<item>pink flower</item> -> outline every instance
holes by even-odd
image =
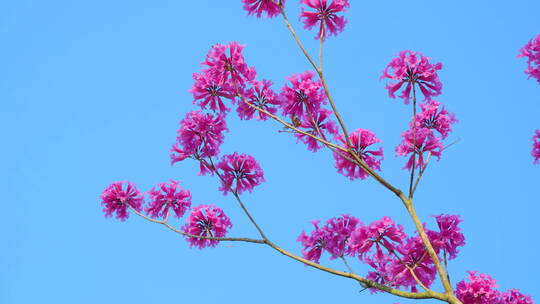
[[[247,90],[243,95],[249,103],[259,108],[266,110],[272,114],[276,114],[277,110],[274,106],[279,105],[278,95],[271,89],[272,82],[264,79],[262,82],[258,81],[253,81],[252,84],[253,87]],[[240,118],[244,120],[248,120],[254,117],[256,112],[258,112],[257,119],[260,120],[267,120],[268,116],[264,113],[255,109],[242,101],[238,101],[238,105],[237,112]]]
[[[346,18],[335,14],[345,11],[349,6],[348,0],[330,0],[330,4],[327,0],[301,0],[301,2],[311,8],[315,9],[315,12],[305,11],[305,8],[302,8],[302,12],[300,18],[303,22],[306,29],[311,29],[316,25],[318,25],[319,31],[315,39],[321,39],[325,40],[325,38],[331,35],[337,36],[338,34],[342,32],[347,22]]]
[[[395,94],[406,82],[406,86],[399,97],[403,99],[405,104],[409,104],[411,91],[414,85],[418,85],[426,100],[431,100],[432,97],[441,95],[442,85],[436,72],[442,68],[442,63],[431,64],[428,58],[417,52],[407,50],[399,53],[398,57],[392,59],[383,72],[381,79],[386,78],[396,81],[388,83],[386,87],[391,98],[395,98]]]
[[[529,79],[531,77],[536,78],[540,84],[540,34],[533,39],[529,41],[526,45],[521,48],[518,58],[527,57],[528,68],[524,72],[529,75]]]
[[[221,162],[217,164],[217,168],[222,170],[221,174],[222,182],[220,189],[226,194],[229,192],[235,192],[240,194],[247,190],[247,191],[252,192],[253,188],[265,181],[263,171],[256,160],[251,155],[239,154],[235,152],[234,154],[223,156]]]
[[[280,2],[283,7],[285,4],[285,0],[241,0],[244,4],[244,10],[248,11],[248,15],[256,14],[257,18],[261,18],[262,14],[265,13],[267,18],[271,18],[279,15],[281,11],[280,6]]]
[[[367,150],[368,147],[378,142],[381,142],[374,133],[368,130],[358,129],[348,135],[352,146],[350,148],[344,139],[344,135],[340,135],[338,138],[343,144],[342,146],[353,150],[358,156],[362,160],[366,163],[366,165],[372,169],[380,171],[380,167],[381,161],[384,159],[382,147],[377,150]],[[338,173],[348,177],[352,180],[359,178],[364,179],[370,175],[363,169],[350,160],[352,157],[341,151],[337,151],[333,154],[336,162],[334,166],[338,169]]]
[[[461,230],[458,226],[462,221],[458,215],[454,215],[440,214],[442,215],[435,216],[439,229],[437,240],[441,243],[442,247],[449,255],[449,259],[453,259],[457,257],[458,252],[457,248],[465,245],[465,238]]]
[[[321,138],[326,139],[329,134],[334,136],[338,133],[338,129],[336,123],[330,119],[333,113],[332,111],[325,109],[321,108],[315,113],[314,117],[309,117],[308,115],[304,115],[299,128],[308,133]],[[303,142],[308,146],[308,150],[315,152],[320,149],[323,145],[318,141],[311,137],[301,133],[295,133],[295,135],[299,140]]]
[[[326,103],[326,94],[324,93],[322,84],[320,80],[313,80],[314,75],[312,71],[307,71],[301,74],[289,76],[288,79],[291,83],[291,87],[286,85],[282,88],[280,97],[283,114],[293,116],[299,118],[305,115],[312,115],[319,109],[321,105]]]
[[[129,216],[128,208],[130,207],[139,212],[142,210],[142,206],[144,202],[144,198],[134,184],[130,182],[114,182],[105,189],[101,195],[103,210],[105,214],[105,217],[111,217],[116,211],[116,217],[122,221],[125,221]],[[123,184],[127,184],[126,188]]]
[[[299,242],[301,242],[303,247],[302,252],[304,258],[318,264],[323,251],[326,247],[327,239],[329,235],[326,230],[318,227],[320,220],[315,220],[317,221],[312,221],[313,226],[314,224],[315,230],[308,236],[303,230],[297,240]]]
[[[181,218],[185,213],[187,209],[191,206],[191,195],[189,191],[181,188],[178,181],[171,180],[170,184],[164,183],[158,184],[156,188],[152,188],[148,193],[151,201],[145,211],[153,218],[165,218],[171,209],[173,210],[174,214],[177,218]]]
[[[391,254],[384,254],[378,255],[368,256],[364,258],[364,262],[370,266],[375,270],[368,272],[366,278],[382,285],[393,287],[397,287],[394,281],[393,275],[390,268],[393,264],[394,258]],[[378,289],[374,288],[370,288],[370,292],[373,293],[382,292]]]
[[[209,113],[205,114],[198,111],[188,112],[185,118],[181,121],[180,126],[177,132],[177,139],[176,143],[171,150],[171,165],[188,157],[192,157],[199,160],[203,158],[219,155],[219,146],[223,143],[224,136],[222,132],[228,131],[224,117],[220,115],[215,116]],[[204,172],[203,167],[200,172]]]
[[[533,304],[534,302],[530,296],[522,294],[519,290],[515,289],[511,289],[507,291],[500,293],[500,300],[501,298],[500,304]]]
[[[396,155],[401,156],[406,156],[416,151],[416,160],[414,163],[414,154],[410,156],[408,161],[403,169],[411,169],[413,165],[420,168],[423,168],[425,164],[424,159],[424,153],[429,152],[434,156],[438,157],[439,160],[443,148],[442,144],[437,137],[433,134],[432,130],[424,128],[418,128],[416,131],[416,140],[414,137],[414,130],[410,129],[402,134],[402,143],[396,147]]]
[[[426,287],[430,287],[436,277],[437,272],[436,267],[427,253],[424,244],[420,237],[416,236],[417,237],[411,237],[397,247],[396,251],[402,255],[401,260],[393,260],[390,267],[393,279],[396,286],[402,286],[409,289],[413,292],[417,292],[417,283],[410,271],[409,268],[414,268],[414,273],[418,278]]]
[[[335,259],[344,256],[346,250],[347,242],[352,232],[356,229],[358,225],[363,225],[359,219],[347,214],[341,215],[343,216],[333,218],[327,221],[324,228],[327,234],[325,248],[331,255],[330,259]]]
[[[183,232],[193,235],[208,237],[216,237],[220,238],[225,237],[228,229],[232,227],[232,224],[230,220],[221,209],[213,205],[199,205],[201,206],[194,207],[185,224],[182,228]],[[215,247],[219,242],[218,240],[214,240],[192,237],[187,237],[187,241],[190,243],[190,247],[199,247],[199,249],[206,247]]]
[[[533,148],[531,153],[534,159],[534,163],[537,164],[539,163],[540,157],[540,130],[537,130],[536,129],[535,134],[532,139],[533,141]]]
[[[375,221],[366,226],[358,226],[352,233],[348,241],[348,254],[352,256],[358,255],[362,261],[374,245],[376,248],[376,254],[381,257],[384,253],[383,248],[389,251],[396,249],[395,244],[400,244],[406,238],[406,234],[403,231],[403,227],[400,225],[396,225],[390,217],[385,216],[381,220]]]
[[[468,271],[469,277],[467,278],[469,282],[462,281],[457,284],[456,293],[457,298],[464,304],[498,304],[499,292],[494,288],[497,288],[496,281],[488,275],[482,274],[477,274],[477,272]]]
[[[244,46],[240,45],[236,42],[233,42],[228,45],[217,44],[213,46],[202,65],[206,65],[208,68],[203,71],[211,77],[213,82],[220,84],[228,83],[234,88],[236,93],[241,89],[245,87],[246,82],[254,80],[256,75],[255,68],[249,67],[245,62],[242,52]]]
[[[441,138],[445,139],[452,130],[451,125],[457,122],[454,114],[450,113],[446,110],[442,104],[434,100],[424,103],[420,104],[421,112],[417,115],[416,120],[417,124],[417,128],[424,128],[431,129],[435,130],[441,134]],[[412,121],[411,126],[412,128]]]
[[[320,229],[318,225],[320,221],[311,221],[315,228],[309,236],[303,231],[298,238],[297,241],[301,242],[304,248],[303,248],[302,252],[305,259],[318,263],[322,254],[326,250],[331,255],[330,259],[335,259],[344,256],[347,250],[347,241],[351,234],[359,224],[362,225],[359,219],[349,215],[345,214],[344,215],[328,220],[325,225]]]
[[[193,79],[196,81],[190,91],[193,95],[194,100],[193,103],[197,103],[203,110],[209,107],[212,111],[225,113],[229,111],[221,98],[234,99],[235,91],[231,85],[227,83],[217,83],[213,77],[206,73],[202,74],[193,73]]]

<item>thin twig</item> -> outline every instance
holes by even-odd
[[[136,210],[130,206],[128,206],[132,212],[148,221],[162,225],[168,228],[176,233],[183,235],[181,236],[203,239],[221,241],[228,241],[245,242],[252,243],[265,244],[264,240],[253,239],[249,238],[227,237],[228,238],[220,237],[214,237],[195,235],[187,233],[177,229],[172,226],[167,222],[154,219],[146,216]]]

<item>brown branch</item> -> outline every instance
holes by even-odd
[[[137,215],[151,222],[155,223],[160,224],[168,228],[174,232],[182,235],[183,236],[201,239],[204,239],[220,241],[246,242],[251,243],[265,244],[265,241],[256,239],[247,238],[229,237],[225,238],[221,237],[214,237],[195,235],[184,232],[175,228],[169,224],[166,220],[161,221],[146,216],[134,209],[130,206],[128,206],[131,211]]]

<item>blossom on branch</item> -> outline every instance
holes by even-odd
[[[344,256],[347,251],[347,242],[351,234],[358,225],[362,225],[360,220],[350,215],[344,214],[345,215],[328,220],[323,227],[319,227],[320,220],[312,221],[315,229],[309,236],[303,230],[297,240],[303,245],[302,253],[305,259],[318,263],[323,252],[326,251],[331,255],[329,259],[335,259]]]
[[[251,82],[252,87],[248,89],[242,94],[246,101],[258,108],[265,110],[274,115],[277,113],[277,108],[272,106],[278,106],[280,102],[276,93],[271,88],[272,82],[267,80]],[[238,103],[237,113],[242,120],[247,120],[251,119],[255,116],[259,120],[267,120],[269,116],[262,112],[245,103],[244,100],[239,100]]]
[[[420,104],[421,112],[417,114],[416,121],[416,127],[419,128],[433,129],[440,133],[442,139],[445,139],[452,130],[452,124],[456,123],[457,121],[454,114],[447,111],[442,104],[434,100],[423,103]],[[411,122],[411,128],[412,126],[414,122]]]
[[[178,181],[171,180],[171,183],[159,183],[156,187],[151,189],[148,193],[150,200],[149,206],[145,209],[150,217],[157,219],[158,218],[165,218],[171,208],[175,217],[180,218],[184,215],[186,211],[191,205],[191,195],[189,191],[181,188]]]
[[[428,58],[417,52],[407,50],[399,53],[397,57],[391,60],[383,72],[381,79],[387,78],[396,82],[390,82],[386,85],[390,98],[396,98],[395,93],[405,85],[405,88],[402,92],[399,97],[403,99],[406,105],[410,100],[410,96],[414,86],[417,85],[427,101],[432,99],[430,98],[440,95],[442,90],[442,84],[437,73],[442,67],[442,63],[431,64]]]
[[[495,280],[490,276],[483,274],[479,274],[475,271],[468,271],[469,275],[467,279],[470,282],[461,281],[457,284],[456,293],[457,298],[464,304],[497,304],[499,297],[499,291],[495,289],[498,287]]]
[[[401,225],[396,225],[394,221],[389,217],[386,216],[381,219],[365,226],[362,225],[357,227],[352,233],[348,241],[348,254],[352,256],[358,256],[362,261],[375,245],[376,251],[376,255],[381,256],[384,254],[383,249],[386,251],[391,251],[395,250],[397,244],[402,243],[406,236]]]
[[[235,192],[240,194],[247,190],[247,191],[252,192],[253,188],[265,181],[263,171],[257,161],[252,156],[244,154],[239,154],[235,152],[235,153],[223,156],[220,163],[216,167],[221,170],[221,174],[222,184],[220,189],[225,195],[229,192]]]
[[[391,264],[390,270],[393,281],[396,286],[401,286],[409,289],[413,292],[418,292],[418,284],[414,277],[409,269],[413,269],[414,273],[421,283],[429,288],[436,278],[437,270],[431,258],[428,254],[422,239],[418,236],[407,239],[396,248],[396,251],[400,253],[403,256],[399,259],[394,259]]]
[[[228,82],[220,83],[216,82],[214,78],[207,73],[200,74],[194,73],[192,78],[196,81],[190,91],[193,95],[193,102],[200,106],[203,110],[208,107],[215,112],[227,113],[229,110],[221,98],[225,98],[233,100],[235,95],[235,90]]]
[[[227,83],[236,90],[233,92],[238,93],[241,89],[245,87],[246,82],[254,80],[256,75],[255,67],[248,67],[242,54],[242,51],[244,47],[236,42],[233,42],[227,45],[215,44],[207,55],[205,61],[201,64],[207,67],[203,71],[211,77],[213,82],[220,84]]]
[[[540,84],[540,34],[533,39],[529,41],[526,45],[521,48],[518,58],[525,57],[527,58],[528,67],[524,72],[529,75],[529,79],[531,77],[535,78]]]
[[[533,141],[533,148],[531,153],[534,159],[534,163],[537,164],[539,163],[540,157],[540,130],[537,130],[536,129],[535,134],[532,139]]]
[[[193,235],[208,237],[216,237],[220,238],[225,237],[228,229],[232,227],[232,223],[222,210],[214,205],[199,205],[201,206],[194,207],[185,224],[182,228],[183,232]],[[187,236],[187,240],[190,244],[190,247],[197,247],[201,249],[205,247],[215,247],[219,242],[218,240],[214,240]]]
[[[461,230],[458,226],[462,221],[459,215],[454,215],[442,214],[435,217],[439,230],[437,239],[441,244],[442,249],[449,254],[449,259],[456,259],[458,251],[457,248],[465,245],[465,238]]]
[[[142,210],[142,206],[144,202],[144,197],[132,182],[118,182],[114,182],[105,189],[101,195],[101,203],[106,217],[111,217],[113,213],[116,213],[116,217],[122,221],[125,221],[129,216],[128,208],[130,207],[139,212]]]
[[[425,166],[424,153],[431,153],[432,156],[436,156],[439,160],[443,148],[443,144],[439,140],[434,134],[432,130],[424,128],[419,128],[415,130],[411,129],[402,133],[402,143],[396,147],[396,156],[407,156],[412,154],[403,169],[411,170],[414,165],[422,170]]]
[[[326,139],[328,135],[337,135],[338,131],[337,125],[334,121],[330,119],[333,113],[332,111],[322,108],[321,108],[312,116],[304,115],[298,128],[308,133],[320,138]],[[300,133],[295,133],[295,135],[299,140],[303,142],[308,146],[308,150],[315,152],[319,150],[323,145],[317,140],[310,136]]]
[[[336,138],[341,141],[346,149],[350,149],[371,169],[380,171],[380,166],[381,162],[384,158],[382,147],[377,150],[367,150],[368,147],[380,141],[373,132],[363,129],[358,129],[348,135],[352,146],[349,146],[344,138],[344,135],[340,135]],[[348,177],[352,180],[359,178],[364,179],[368,177],[369,173],[352,161],[355,159],[350,155],[340,150],[336,150],[333,155],[336,162],[334,166],[338,169],[338,173]]]
[[[224,137],[223,132],[228,130],[226,126],[225,118],[221,115],[215,116],[211,114],[198,111],[188,112],[185,118],[181,121],[180,126],[177,132],[177,139],[171,150],[171,164],[181,161],[189,157],[192,157],[199,160],[203,158],[210,157],[218,155],[220,146],[223,142]],[[200,171],[203,172],[203,167]]]
[[[282,88],[280,96],[283,115],[287,115],[299,118],[303,117],[304,115],[313,116],[315,112],[319,109],[321,105],[326,103],[326,95],[323,89],[322,83],[319,79],[314,80],[314,73],[310,71],[307,71],[301,74],[292,75],[287,78],[291,83],[291,87],[286,85]]]
[[[533,304],[534,302],[530,296],[528,295],[523,294],[516,289],[511,289],[503,293],[502,291],[500,294],[500,302],[498,303],[505,304]]]
[[[350,6],[348,0],[323,0],[301,0],[302,3],[315,10],[314,12],[310,11],[306,11],[303,6],[300,18],[303,22],[305,28],[310,30],[317,25],[319,30],[315,39],[320,39],[324,40],[331,35],[337,36],[338,34],[342,32],[347,22],[344,16],[338,16],[337,14],[345,11]]]
[[[281,11],[280,6],[280,2],[284,7],[285,3],[285,0],[242,0],[244,10],[248,11],[248,15],[255,15],[259,18],[261,18],[262,14],[265,13],[267,18],[271,18],[279,15]]]

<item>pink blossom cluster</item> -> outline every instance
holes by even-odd
[[[539,163],[540,157],[540,130],[536,130],[535,133],[535,134],[532,139],[533,141],[533,148],[531,152],[532,155],[534,159],[534,163],[537,164]]]
[[[208,237],[224,237],[229,229],[233,226],[230,220],[221,209],[213,205],[201,205],[194,208],[186,221],[186,223],[182,228],[183,232],[193,235]],[[192,237],[187,237],[191,247],[198,247],[201,249],[205,247],[214,247],[220,242],[216,240]]]
[[[348,0],[301,0],[301,3],[314,10],[315,11],[307,11],[303,6],[300,18],[304,24],[305,28],[310,30],[316,26],[318,27],[318,32],[315,38],[324,40],[331,35],[336,36],[343,31],[347,21],[344,16],[338,16],[337,14],[345,11],[350,6]]]
[[[322,147],[321,143],[306,133],[325,139],[332,139],[337,133],[337,124],[331,119],[333,112],[322,107],[327,103],[327,97],[324,91],[322,83],[319,79],[315,79],[315,74],[309,70],[303,73],[292,75],[287,78],[290,82],[290,86],[286,84],[281,90],[280,97],[280,105],[283,115],[289,116],[297,128],[301,129],[304,133],[295,133],[296,138],[307,145],[308,150],[315,152]]]
[[[222,185],[220,189],[226,194],[230,192],[241,194],[245,191],[251,192],[255,186],[259,185],[265,181],[263,171],[258,162],[251,155],[240,154],[236,153],[222,156],[221,161],[217,166],[219,170],[222,181]]]
[[[315,230],[308,236],[303,230],[297,240],[297,241],[302,243],[303,248],[302,253],[304,257],[308,260],[318,263],[323,252],[325,251],[329,253],[331,259],[335,259],[339,257],[343,257],[346,253],[347,247],[347,242],[351,234],[361,222],[360,220],[350,215],[345,214],[340,217],[329,219],[323,227],[319,227],[320,220],[312,221]]]
[[[438,70],[442,69],[442,63],[433,64],[429,62],[429,58],[422,55],[422,53],[406,50],[400,52],[396,58],[392,59],[383,72],[381,79],[389,79],[393,81],[388,83],[386,87],[391,98],[396,98],[395,93],[404,86],[406,87],[401,93],[399,97],[403,99],[406,105],[410,102],[411,97],[411,93],[414,93],[416,86],[420,89],[426,100],[430,100],[434,97],[440,95],[442,90],[442,84],[437,73]]]
[[[333,218],[327,221],[323,227],[319,226],[320,221],[312,221],[315,229],[308,235],[303,230],[297,240],[303,245],[303,257],[318,264],[324,252],[330,253],[330,259],[343,258],[347,256],[356,257],[362,262],[374,268],[365,277],[378,283],[397,288],[406,288],[416,292],[419,286],[415,278],[409,269],[414,269],[414,274],[424,285],[429,287],[434,282],[437,273],[434,263],[429,256],[420,236],[407,236],[402,226],[397,224],[389,217],[384,217],[367,225],[363,224],[359,219],[349,215],[342,215],[341,217]],[[436,252],[442,259],[447,257],[451,259],[457,258],[458,248],[465,245],[465,239],[458,225],[461,221],[460,216],[442,214],[435,217],[439,230],[425,230]]]
[[[522,47],[518,56],[519,58],[526,57],[528,66],[525,73],[534,78],[540,83],[540,34],[529,41],[526,45]]]
[[[101,196],[101,201],[103,208],[106,217],[111,217],[114,212],[117,218],[124,222],[129,216],[129,210],[130,208],[141,214],[144,210],[147,216],[154,219],[162,219],[167,220],[171,212],[175,218],[181,219],[191,207],[191,193],[187,190],[180,187],[178,181],[171,180],[170,183],[160,183],[147,192],[148,200],[145,207],[145,201],[144,197],[133,183],[129,182],[115,182],[108,186],[103,192]],[[184,226],[182,228],[182,232],[190,235],[185,235],[191,247],[214,247],[218,244],[219,240],[213,239],[199,238],[195,236],[223,238],[232,225],[230,220],[221,209],[213,205],[201,205],[192,208]]]
[[[498,287],[495,281],[491,276],[479,273],[475,271],[468,271],[469,275],[467,278],[468,282],[464,280],[459,282],[456,287],[456,294],[459,300],[464,304],[533,304],[534,302],[530,296],[523,294],[516,289],[512,289],[502,292],[496,289]]]
[[[144,198],[134,184],[130,182],[122,182],[114,182],[105,189],[101,195],[101,203],[106,217],[111,217],[113,213],[116,213],[116,217],[122,221],[125,221],[129,216],[128,208],[130,207],[141,212],[144,201]]]
[[[416,88],[424,95],[425,102],[419,104],[421,112],[413,116],[408,130],[402,133],[402,141],[396,148],[396,155],[409,157],[404,169],[410,170],[414,167],[425,168],[427,153],[440,159],[441,153],[444,148],[442,141],[447,138],[452,129],[452,124],[457,122],[454,115],[446,110],[443,104],[431,98],[441,94],[442,84],[437,73],[442,67],[441,63],[431,64],[428,58],[420,53],[407,50],[399,53],[397,57],[391,60],[383,72],[381,79],[391,79],[386,87],[391,98],[396,98],[396,92],[405,86],[399,97],[403,99],[405,104],[409,104],[412,93],[414,102],[413,106],[416,114]]]
[[[411,121],[409,129],[402,133],[402,142],[396,148],[396,156],[410,156],[404,168],[409,170],[414,166],[423,169],[425,166],[425,154],[428,153],[440,159],[444,146],[442,141],[447,138],[452,130],[452,125],[457,122],[454,114],[449,112],[445,109],[443,104],[434,100],[430,100],[420,104],[421,112],[416,115]]]
[[[285,0],[241,0],[244,4],[243,8],[247,11],[249,15],[256,15],[258,19],[265,13],[267,18],[271,18],[276,16],[280,14],[281,10],[280,6],[285,6]]]
[[[381,162],[384,158],[382,147],[376,150],[367,148],[377,143],[381,142],[374,133],[368,130],[358,129],[349,134],[350,146],[347,142],[342,134],[336,138],[342,143],[342,147],[352,150],[360,160],[361,160],[371,169],[380,171]],[[366,179],[369,175],[364,169],[356,165],[353,161],[353,156],[337,149],[333,154],[335,161],[335,166],[340,174],[342,174],[352,180],[357,179]]]

